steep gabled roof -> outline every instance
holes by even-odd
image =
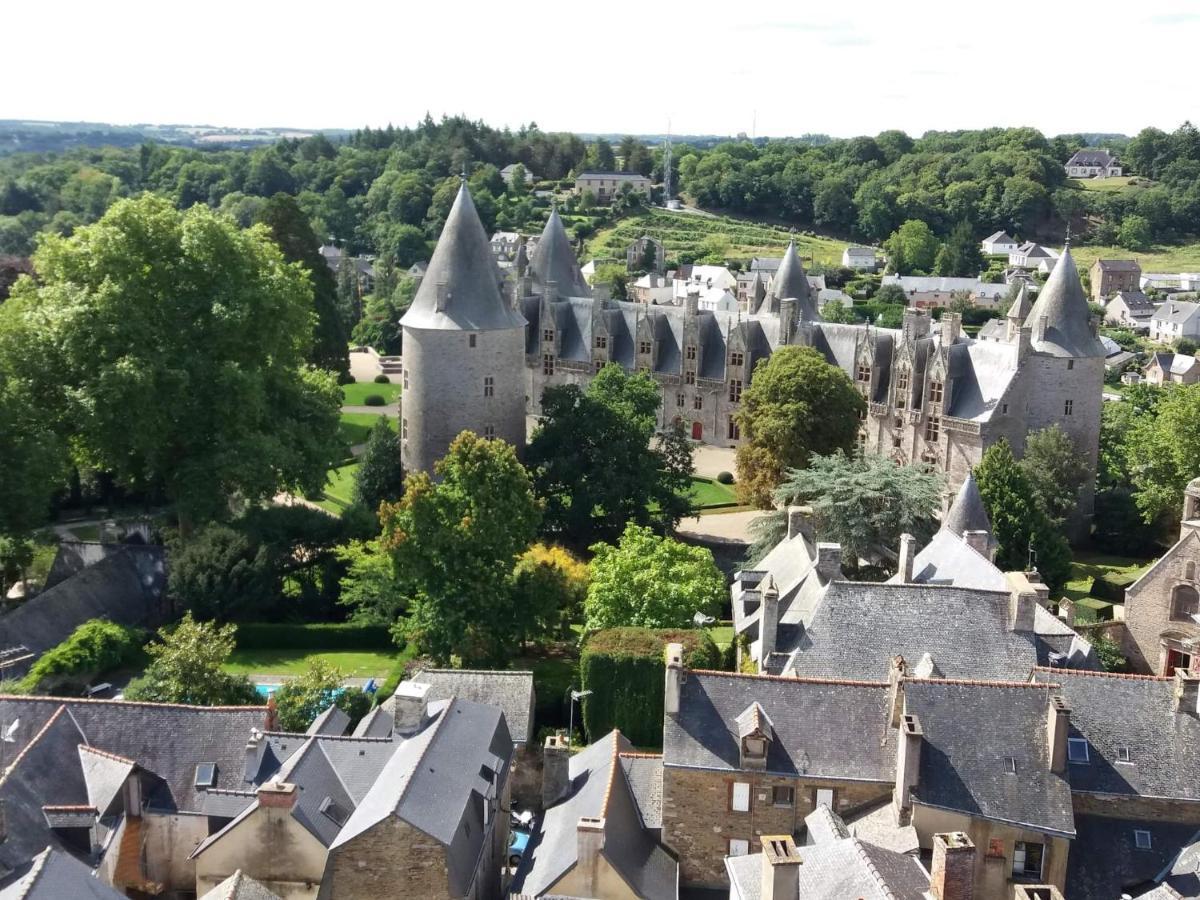
[[[425,275],[410,308],[400,321],[405,328],[479,331],[519,328],[526,324],[524,317],[507,303],[500,290],[500,274],[493,257],[488,239],[464,181],[454,202]]]
[[[5,886],[0,887],[0,900],[106,900],[123,900],[125,895],[99,880],[88,867],[68,854],[48,847],[32,859],[30,864]]]
[[[233,874],[200,897],[199,900],[280,900],[279,896],[267,888],[260,882],[244,874],[239,868]]]
[[[941,529],[961,537],[964,531],[992,531],[992,525],[973,474],[969,472],[943,520]]]
[[[411,680],[430,685],[431,689],[427,696],[429,703],[456,696],[462,699],[493,706],[503,711],[513,742],[524,743],[532,737],[534,702],[533,672],[529,671],[499,670],[424,669],[411,676]]]
[[[553,207],[537,246],[530,268],[536,284],[543,288],[551,281],[555,282],[558,296],[591,297],[592,293],[584,278],[557,209]]]
[[[1017,294],[1006,315],[1008,318],[1016,320],[1019,323],[1023,323],[1027,318],[1032,308],[1032,302],[1029,296],[1028,286],[1026,282],[1021,282]]]
[[[1061,357],[1104,357],[1106,352],[1091,328],[1088,302],[1084,293],[1076,265],[1068,247],[1064,249],[1062,256],[1041,291],[1027,319],[1033,330],[1033,346],[1035,350]],[[1046,319],[1044,335],[1039,338],[1042,318]]]
[[[773,308],[777,310],[779,301],[790,298],[797,299],[799,306],[798,312],[800,320],[811,321],[821,321],[821,316],[816,308],[810,285],[797,252],[793,239],[787,247],[782,261],[772,281],[768,297],[773,300]]]

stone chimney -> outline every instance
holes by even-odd
[[[897,572],[902,583],[912,583],[914,561],[916,553],[915,540],[914,536],[908,533],[900,535],[900,542]]]
[[[903,714],[900,719],[898,734],[895,783],[893,797],[893,806],[897,824],[906,825],[910,823],[912,814],[911,791],[918,784],[921,752],[923,740],[923,731],[916,716],[909,714]]]
[[[250,737],[245,747],[244,782],[252,783],[260,768],[266,743],[261,732],[252,728]]]
[[[942,346],[949,346],[955,343],[961,334],[961,324],[962,318],[960,313],[952,313],[948,312],[943,315],[940,325],[940,342]]]
[[[667,715],[677,715],[679,711],[681,690],[684,676],[683,665],[683,646],[679,643],[669,643],[665,649],[665,679],[664,710]]]
[[[1017,350],[1018,363],[1022,362],[1028,357],[1032,350],[1032,329],[1030,325],[1023,325],[1020,329],[1017,335]]]
[[[990,560],[994,557],[991,549],[990,532],[983,530],[967,530],[962,533],[962,538],[965,543],[981,555]]]
[[[546,301],[553,302],[558,298],[557,284],[556,281],[550,280],[545,283],[543,290],[543,297]]]
[[[1048,325],[1048,316],[1042,315],[1037,320],[1035,329],[1034,338],[1039,343],[1044,341],[1046,332]]]
[[[975,846],[964,832],[934,834],[930,882],[930,896],[936,900],[972,900],[974,893]]]
[[[294,784],[282,782],[271,781],[262,785],[257,789],[256,794],[260,807],[285,810],[290,810],[294,807],[298,793]]]
[[[842,550],[839,543],[819,542],[816,547],[817,555],[815,566],[819,578],[825,582],[843,578],[841,565],[842,561]]]
[[[426,724],[428,707],[427,698],[431,685],[407,680],[401,682],[393,696],[394,708],[394,733],[406,737],[416,734]]]
[[[601,817],[581,817],[577,824],[577,858],[576,869],[581,879],[581,896],[594,897],[602,896],[601,892],[603,888],[598,882],[599,859],[605,845],[605,819]]]
[[[776,646],[779,620],[779,593],[772,575],[768,574],[761,588],[761,599],[759,629],[760,635],[760,642],[758,664],[762,673],[766,671],[766,662]]]
[[[695,317],[698,313],[699,309],[698,305],[699,301],[699,287],[689,286],[686,297],[686,314],[690,317]]]
[[[796,301],[793,297],[780,300],[780,342],[784,344],[792,344],[795,335],[797,317],[796,310]]]
[[[1037,588],[1040,584],[1040,576],[1034,573],[1008,572],[1006,576],[1010,589],[1010,595],[1008,624],[1011,631],[1021,633],[1030,633],[1034,631],[1035,612],[1039,594]]]
[[[1176,669],[1174,675],[1173,705],[1175,713],[1197,716],[1200,712],[1200,673]]]
[[[913,307],[906,307],[902,314],[902,329],[904,341],[909,342],[924,337],[929,333],[930,321],[928,314],[924,311]]]
[[[1068,736],[1070,720],[1070,710],[1061,696],[1054,694],[1049,699],[1047,718],[1047,732],[1048,752],[1051,772],[1062,775],[1067,771],[1068,755]]]
[[[789,540],[801,534],[808,536],[810,531],[808,524],[812,508],[804,506],[789,506],[786,511],[787,519],[787,536]]]
[[[798,870],[803,861],[791,835],[761,835],[761,846],[762,870],[760,896],[762,900],[799,900],[799,875]]]
[[[548,808],[568,794],[571,782],[569,771],[570,750],[567,738],[561,731],[547,737],[544,745],[542,783],[542,801],[543,809]]]
[[[889,705],[889,727],[898,729],[904,703],[904,688],[903,679],[908,675],[906,662],[902,656],[896,656],[890,660],[888,673],[889,691],[888,699]]]

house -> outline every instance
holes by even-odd
[[[978,306],[995,307],[1007,294],[1010,287],[1006,284],[981,282],[978,278],[952,277],[901,276],[893,274],[883,276],[882,285],[897,285],[906,292],[909,307],[920,309],[930,309],[949,306],[952,301],[960,297],[971,298]]]
[[[1018,242],[1002,230],[994,233],[981,241],[982,252],[986,255],[1007,255],[1018,248]]]
[[[337,276],[343,264],[343,257],[345,256],[355,275],[360,296],[371,293],[374,288],[375,272],[373,266],[373,258],[366,256],[347,256],[342,249],[334,245],[323,245],[319,247],[319,252],[332,272]]]
[[[698,287],[702,290],[715,289],[726,291],[736,291],[737,279],[730,270],[725,266],[693,264],[689,267],[681,267],[674,281],[674,299],[680,302],[684,301],[691,289]]]
[[[524,183],[531,184],[537,180],[536,175],[521,163],[512,163],[507,165],[500,170],[500,175],[506,185],[511,185],[517,165],[520,165],[524,171]]]
[[[980,281],[976,286],[972,299],[974,307],[986,309],[996,309],[1008,295],[1011,286],[1003,282],[996,283]]]
[[[1144,371],[1144,378],[1146,383],[1158,386],[1171,383],[1180,384],[1192,384],[1200,382],[1200,360],[1196,356],[1169,352],[1153,353]]]
[[[644,304],[669,304],[673,302],[675,293],[673,279],[654,273],[649,273],[640,277],[627,288],[630,300]]]
[[[1037,268],[1042,261],[1058,258],[1057,253],[1051,249],[1042,246],[1032,241],[1027,241],[1009,252],[1009,265],[1024,268]]]
[[[647,235],[643,235],[628,246],[626,252],[626,266],[629,271],[642,270],[660,274],[665,273],[666,252],[662,241]]]
[[[578,196],[589,192],[599,203],[607,203],[627,188],[650,197],[651,183],[650,178],[635,172],[582,172],[575,178],[575,192]]]
[[[1075,178],[1106,177],[1117,177],[1122,175],[1123,170],[1117,157],[1113,155],[1106,149],[1082,149],[1076,152],[1068,161],[1064,167],[1068,176]]]
[[[1150,319],[1150,337],[1153,341],[1166,344],[1174,342],[1180,338],[1200,338],[1200,303],[1169,299],[1161,304]]]
[[[551,735],[546,741],[543,764],[543,812],[535,822],[528,848],[514,874],[511,895],[526,898],[556,897],[589,898],[643,898],[647,900],[675,900],[678,896],[679,863],[660,843],[662,819],[662,756],[637,752],[625,737],[615,730],[573,756],[563,735]]]
[[[850,246],[843,251],[842,260],[842,266],[859,270],[874,271],[880,266],[877,254],[874,248],[854,246]]]
[[[533,672],[523,670],[424,669],[412,674],[411,680],[429,685],[428,702],[436,702],[454,697],[497,708],[502,711],[515,747],[520,750],[535,736],[534,723],[535,697]]]
[[[1200,478],[1195,478],[1185,489],[1179,540],[1136,581],[1126,589],[1125,618],[1122,636],[1123,651],[1136,671],[1168,676],[1177,670],[1200,669],[1195,646],[1200,637],[1200,535]]]
[[[1140,290],[1123,291],[1116,293],[1105,305],[1105,320],[1107,324],[1117,325],[1139,331],[1147,331],[1155,311],[1155,304]]]
[[[1093,264],[1090,270],[1091,296],[1093,300],[1100,301],[1120,292],[1140,291],[1141,267],[1135,260],[1128,259],[1112,260],[1098,259]]]

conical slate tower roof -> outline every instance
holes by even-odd
[[[504,300],[499,287],[499,275],[488,240],[465,182],[460,188],[412,305],[401,320],[402,326],[419,329],[485,331],[524,327],[526,320]]]
[[[1041,291],[1026,320],[1032,326],[1034,338],[1033,345],[1035,350],[1062,357],[1105,357],[1106,351],[1092,331],[1090,324],[1090,312],[1075,263],[1068,247],[1065,247],[1062,255]],[[1046,321],[1045,336],[1039,340],[1040,321],[1044,316]]]
[[[799,316],[801,320],[817,321],[821,318],[818,311],[802,264],[796,251],[794,239],[787,247],[781,264],[775,275],[767,298],[773,311],[779,311],[779,301],[790,298],[797,300],[799,305]]]
[[[552,280],[556,285],[556,292],[560,296],[591,297],[591,292],[586,283],[557,209],[553,208],[537,246],[531,265],[531,270],[536,284],[543,288]]]
[[[960,536],[966,531],[983,531],[992,532],[992,526],[973,474],[968,475],[943,520],[941,529]]]
[[[1020,286],[1016,297],[1011,305],[1007,314],[1008,318],[1013,319],[1020,323],[1024,322],[1028,316],[1032,307],[1028,292],[1027,285],[1023,281]]]

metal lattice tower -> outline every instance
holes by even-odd
[[[664,182],[664,192],[663,201],[665,207],[672,196],[672,149],[670,129],[670,121],[665,142],[663,162]]]

